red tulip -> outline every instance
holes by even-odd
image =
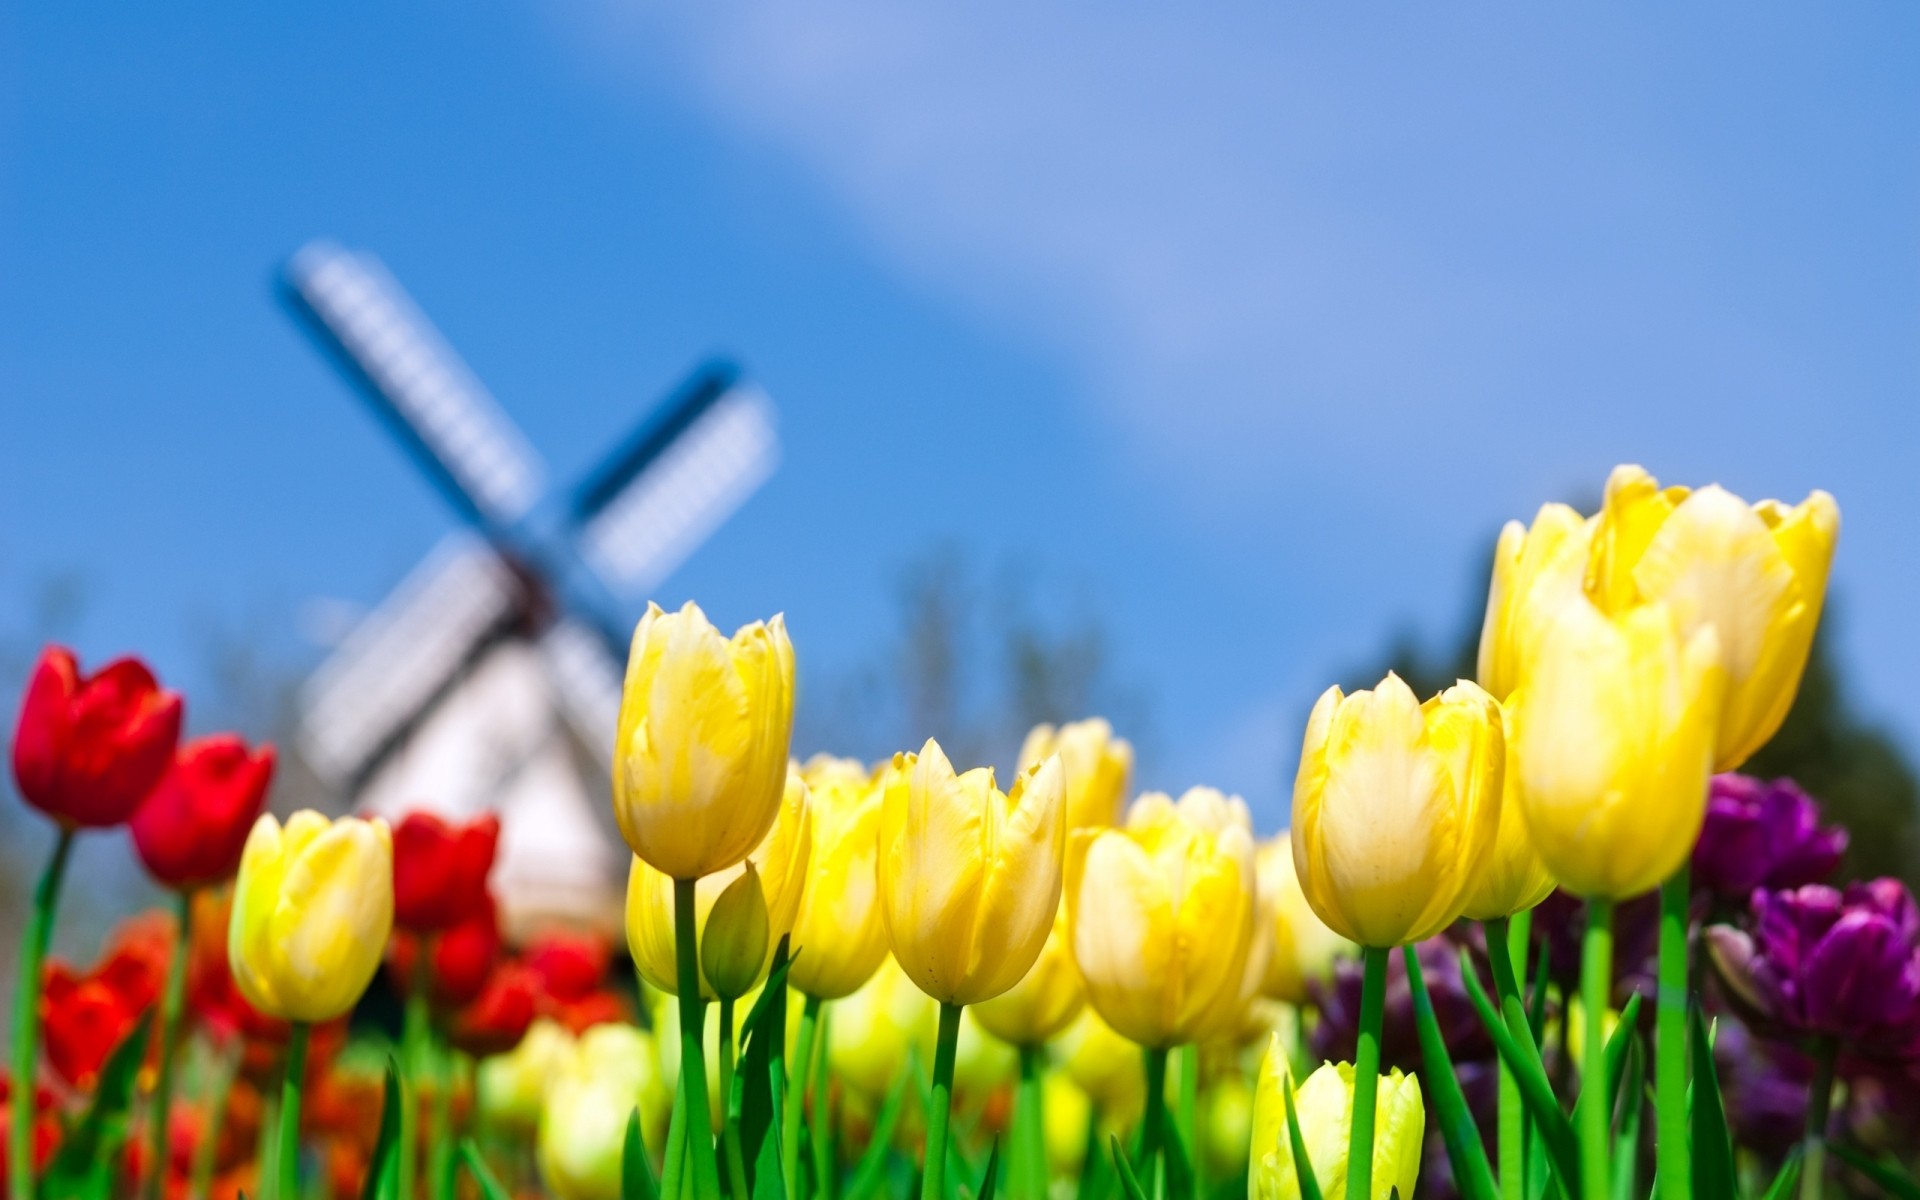
[[[130,831],[139,856],[154,879],[174,889],[188,889],[221,881],[234,875],[248,834],[265,805],[266,795],[275,767],[275,750],[268,744],[251,753],[243,740],[233,734],[220,734],[181,746],[168,772],[131,818]]]
[[[499,826],[497,818],[487,813],[464,825],[453,825],[428,812],[409,813],[393,832],[394,924],[420,933],[446,930],[474,914],[487,900],[487,880],[497,849]]]
[[[419,935],[397,929],[391,937],[388,957],[394,979],[402,991],[410,994],[417,981],[419,947],[423,942],[431,948],[427,965],[429,995],[434,1004],[443,1009],[456,1009],[473,1001],[486,985],[504,949],[493,900],[488,895],[474,914],[439,935]]]
[[[44,1169],[51,1160],[60,1140],[60,1126],[56,1114],[56,1098],[49,1088],[42,1086],[35,1089],[34,1103],[36,1114],[33,1130],[33,1155],[37,1171]],[[0,1128],[7,1127],[10,1121],[10,1108],[12,1100],[10,1079],[0,1075]],[[7,1166],[8,1147],[4,1138],[0,1138],[0,1173],[4,1173]]]
[[[526,962],[539,975],[543,994],[556,999],[567,1000],[582,998],[599,988],[604,981],[610,962],[610,950],[605,940],[592,934],[556,933],[543,936],[527,954]]]
[[[535,1017],[539,986],[538,975],[522,963],[504,962],[495,969],[478,996],[454,1015],[449,1027],[449,1039],[455,1047],[476,1057],[507,1052],[518,1044]]]
[[[50,962],[44,970],[40,1001],[46,1056],[57,1073],[72,1087],[90,1091],[110,1055],[131,1034],[140,1017],[158,1001],[172,949],[171,925],[161,913],[150,913],[129,920],[116,930],[101,962],[84,976],[59,961]]]
[[[130,657],[116,660],[94,675],[82,678],[72,652],[54,645],[43,651],[24,696],[13,748],[14,774],[22,795],[31,804],[67,827],[109,827],[126,821],[167,771],[178,740],[182,705],[179,695],[161,689],[144,663]]]

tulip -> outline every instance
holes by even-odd
[[[1272,924],[1272,945],[1262,989],[1271,998],[1296,1006],[1308,1002],[1310,985],[1330,978],[1337,960],[1353,953],[1353,944],[1333,931],[1314,912],[1301,887],[1294,862],[1289,835],[1284,832],[1258,846],[1256,853],[1258,890],[1266,900]]]
[[[1587,590],[1601,608],[1615,614],[1642,603],[1665,603],[1686,637],[1713,627],[1727,689],[1718,722],[1714,760],[1716,770],[1732,770],[1747,759],[1777,731],[1796,694],[1823,605],[1840,516],[1832,496],[1816,489],[1798,507],[1767,500],[1751,505],[1716,485],[1695,490],[1665,488],[1638,466],[1621,466],[1608,479],[1603,509],[1595,525],[1587,573]]]
[[[562,1056],[545,1090],[537,1140],[537,1153],[542,1181],[559,1200],[618,1200],[622,1195],[622,1166],[626,1127],[638,1100],[643,1126],[652,1125],[670,1100],[670,1088],[661,1069],[652,1039],[643,1031],[623,1024],[598,1025]]]
[[[1142,1115],[1145,1105],[1145,1080],[1138,1066],[1136,1046],[1103,1021],[1095,1006],[1088,1004],[1055,1043],[1056,1058],[1064,1074],[1093,1101],[1107,1121],[1120,1128],[1130,1125]]]
[[[1066,812],[1061,763],[1051,756],[1035,770],[1021,773],[1006,793],[999,792],[990,767],[957,774],[936,742],[929,739],[918,756],[900,755],[885,775],[877,877],[891,952],[911,979],[941,1006],[936,1044],[932,1120],[922,1192],[923,1200],[941,1199],[955,1049],[962,1006],[997,997],[1020,981],[1038,958],[1060,903]]]
[[[924,1062],[934,1049],[936,1007],[889,955],[865,984],[833,1007],[837,1036],[830,1040],[825,1051],[830,1072],[835,1081],[872,1103],[878,1103],[909,1065],[911,1055],[917,1051]]]
[[[821,757],[810,761],[803,770],[809,789],[813,823],[813,845],[809,878],[803,890],[792,939],[796,954],[788,980],[805,995],[831,1001],[851,994],[865,982],[888,954],[886,930],[877,892],[877,863],[882,794],[879,784],[858,763]]]
[[[695,886],[696,923],[701,950],[716,933],[712,928],[717,900],[740,880],[753,880],[766,921],[758,953],[752,956],[746,987],[735,993],[735,998],[765,978],[776,944],[793,930],[807,878],[813,839],[812,808],[805,783],[797,772],[789,774],[778,817],[749,859],[719,873],[706,875]],[[667,994],[679,995],[673,903],[674,881],[637,855],[631,865],[626,910],[628,941],[637,971],[647,983]],[[702,965],[699,977],[701,998],[711,1000],[723,997]],[[740,929],[725,930],[728,941],[738,941]]]
[[[455,1010],[473,1001],[488,982],[504,948],[495,903],[489,895],[482,906],[458,924],[440,934],[423,937],[397,928],[389,941],[388,959],[391,979],[410,1000],[430,1001],[439,1010]]]
[[[1355,1066],[1325,1063],[1294,1089],[1284,1048],[1275,1034],[1263,1060],[1255,1092],[1249,1193],[1253,1200],[1299,1200],[1301,1193],[1287,1122],[1285,1089],[1292,1088],[1297,1122],[1312,1171],[1322,1195],[1332,1197],[1348,1190],[1352,1169],[1348,1130],[1354,1118]],[[1368,1198],[1412,1197],[1418,1178],[1424,1131],[1424,1110],[1418,1079],[1395,1069],[1378,1079],[1379,1117],[1372,1134],[1370,1161],[1363,1172],[1372,1178]]]
[[[699,607],[691,602],[672,615],[652,605],[635,630],[627,667],[615,749],[614,810],[623,836],[638,858],[669,879],[692,880],[735,866],[762,842],[780,810],[787,776],[794,682],[794,656],[781,616],[741,628],[730,641],[711,625]]]
[[[1538,511],[1531,528],[1511,520],[1502,530],[1496,548],[1489,596],[1478,652],[1478,682],[1491,695],[1504,702],[1518,687],[1523,673],[1559,605],[1580,592],[1588,554],[1589,523],[1564,504],[1546,504]]]
[[[180,891],[227,880],[236,870],[248,833],[263,809],[275,766],[275,751],[267,744],[252,752],[238,735],[224,734],[201,739],[181,747],[170,768],[132,816],[129,826],[135,848],[149,873],[156,881]]]
[[[454,1047],[477,1058],[499,1055],[512,1050],[528,1031],[535,1019],[538,996],[538,977],[525,964],[506,961],[494,969],[476,996],[450,1018],[447,1038]]]
[[[463,824],[449,822],[431,812],[417,811],[408,813],[393,832],[393,868],[394,922],[404,929],[422,934],[446,930],[468,919],[483,907],[491,907],[487,881],[496,857],[500,828],[498,818],[489,812]]]
[[[1499,821],[1492,850],[1469,890],[1462,915],[1483,922],[1497,921],[1531,909],[1553,891],[1557,882],[1540,858],[1528,829],[1519,790],[1521,774],[1518,769],[1505,769],[1502,774],[1502,797]],[[1509,765],[1514,762],[1513,746],[1509,743],[1506,752]],[[1510,732],[1514,723],[1508,718],[1505,723]]]
[[[23,799],[67,828],[103,828],[121,824],[131,816],[171,766],[180,728],[182,703],[178,695],[160,688],[148,668],[135,658],[117,659],[92,676],[81,676],[75,656],[64,648],[48,647],[37,663],[25,691],[13,747],[13,773]]]
[[[1114,736],[1111,725],[1105,719],[1095,718],[1058,726],[1043,724],[1034,727],[1024,740],[1018,759],[1019,769],[1030,772],[1051,756],[1058,756],[1063,767],[1068,829],[1112,825],[1117,821],[1127,792],[1134,756],[1130,743]]]
[[[1076,1017],[1085,1001],[1085,989],[1073,958],[1066,906],[1063,902],[1037,960],[1015,987],[974,1007],[973,1015],[988,1033],[1017,1047],[1038,1047],[1062,1032]]]
[[[562,1026],[551,1018],[535,1018],[513,1050],[481,1061],[476,1072],[476,1104],[487,1123],[528,1130],[537,1126],[547,1086],[556,1075],[561,1063],[570,1057],[575,1038]]]
[[[1692,855],[1693,885],[1723,901],[1746,902],[1755,888],[1784,889],[1826,881],[1837,868],[1849,842],[1845,828],[1820,826],[1819,805],[1790,779],[1765,781],[1729,772],[1712,778],[1704,821]]]

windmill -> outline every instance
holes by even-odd
[[[283,300],[354,383],[463,520],[463,529],[445,538],[334,650],[301,690],[299,746],[318,777],[355,807],[390,816],[421,806],[456,818],[496,810],[503,826],[495,879],[510,933],[555,921],[601,925],[616,919],[626,852],[612,832],[605,799],[627,642],[633,610],[769,476],[779,457],[772,404],[731,362],[705,362],[574,488],[552,488],[541,460],[497,403],[373,255],[313,241],[288,259],[279,280]]]

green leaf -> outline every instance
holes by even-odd
[[[1165,1200],[1194,1200],[1196,1183],[1191,1156],[1178,1124],[1169,1114],[1163,1129],[1163,1155],[1165,1163]]]
[[[119,1154],[131,1128],[131,1109],[139,1070],[146,1054],[154,1013],[149,1009],[109,1057],[99,1076],[92,1100],[81,1119],[68,1134],[42,1180],[41,1193],[43,1200],[70,1200],[110,1194],[119,1166]]]
[[[1901,1200],[1920,1200],[1920,1184],[1899,1165],[1883,1160],[1876,1160],[1840,1144],[1829,1142],[1828,1149],[1836,1157],[1862,1173],[1879,1186]]]
[[[997,1138],[993,1142],[985,1169],[975,1200],[993,1200],[996,1189],[999,1163],[998,1156],[998,1143]]]
[[[1803,1161],[1801,1145],[1796,1144],[1789,1152],[1762,1200],[1784,1200],[1793,1195],[1800,1175]]]
[[[1549,981],[1550,956],[1548,947],[1543,943],[1537,962],[1532,985],[1532,995],[1527,1008],[1528,1022],[1534,1041],[1537,1045],[1544,1035]]]
[[[1457,1186],[1464,1200],[1496,1200],[1499,1194],[1481,1138],[1469,1111],[1435,1015],[1417,954],[1411,945],[1403,948],[1428,1086]]]
[[[1290,1077],[1284,1081],[1283,1094],[1291,1155],[1293,1160],[1298,1188],[1302,1200],[1322,1200],[1322,1194],[1301,1133],[1295,1108],[1293,1083]]]
[[[910,1078],[909,1073],[903,1073],[894,1080],[877,1118],[868,1144],[852,1176],[845,1200],[872,1200],[884,1183],[887,1157],[891,1152],[892,1141],[903,1110]]]
[[[1515,1078],[1530,1115],[1540,1133],[1559,1184],[1569,1197],[1579,1200],[1579,1174],[1576,1144],[1571,1124],[1555,1097],[1532,1037],[1528,1019],[1515,998],[1509,998],[1505,1021],[1496,1011],[1469,962],[1462,961],[1462,976],[1466,991],[1502,1058]],[[1525,1036],[1516,1036],[1516,1030],[1525,1032]]]
[[[1635,1038],[1629,1040],[1624,1072],[1625,1078],[1624,1092],[1618,1091],[1620,1084],[1616,1082],[1616,1095],[1624,1095],[1626,1102],[1618,1107],[1618,1122],[1614,1145],[1612,1175],[1613,1200],[1639,1200],[1636,1177],[1639,1163],[1639,1133],[1646,1103],[1643,1093],[1645,1066],[1644,1043]]]
[[[397,1060],[390,1052],[386,1058],[382,1111],[377,1135],[361,1191],[361,1200],[376,1200],[393,1194],[397,1186],[397,1165],[396,1150],[403,1102]]]
[[[738,1122],[742,1157],[757,1171],[764,1142],[773,1141],[778,1163],[778,1139],[767,1134],[780,1121],[773,1098],[772,1063],[776,1055],[785,1055],[787,979],[792,960],[787,953],[788,941],[784,935],[775,950],[774,963],[766,982],[749,1011],[742,1028],[743,1046],[731,1096],[725,1097],[729,1119]]]
[[[508,1192],[488,1168],[477,1146],[471,1136],[462,1139],[459,1149],[459,1161],[474,1179],[484,1200],[510,1200]]]
[[[1604,1062],[1607,1093],[1613,1106],[1617,1107],[1629,1046],[1635,1042],[1638,1015],[1641,1007],[1641,996],[1636,990],[1621,1010],[1616,1028],[1608,1039],[1604,1049]]]
[[[639,1110],[637,1105],[630,1113],[624,1137],[622,1161],[622,1200],[659,1200],[659,1188],[641,1131]]]
[[[1117,1136],[1110,1135],[1110,1152],[1115,1163],[1124,1189],[1129,1200],[1149,1200],[1135,1174],[1126,1154],[1121,1146]],[[1319,1200],[1319,1196],[1308,1196],[1304,1200]]]
[[[764,1137],[761,1142],[752,1170],[753,1180],[752,1200],[786,1200],[786,1192],[779,1155],[779,1140],[774,1137]]]
[[[1693,1195],[1696,1200],[1737,1200],[1738,1196],[1732,1146],[1728,1130],[1709,1039],[1702,1025],[1698,1006],[1690,1014],[1690,1040],[1693,1068],[1693,1100],[1691,1116],[1691,1139],[1693,1150]]]

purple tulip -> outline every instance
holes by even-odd
[[[1726,900],[1743,903],[1755,888],[1782,889],[1823,882],[1834,872],[1849,842],[1845,829],[1819,826],[1819,805],[1789,778],[1769,782],[1731,772],[1713,777],[1707,811],[1692,859],[1694,888]]]
[[[1707,929],[1712,956],[1734,1000],[1749,1013],[1757,1029],[1783,1036],[1831,1039],[1835,1045],[1866,1054],[1896,1054],[1920,1041],[1920,910],[1902,882],[1883,878],[1840,891],[1820,884],[1775,891],[1757,889],[1752,896],[1752,933],[1724,925]]]

